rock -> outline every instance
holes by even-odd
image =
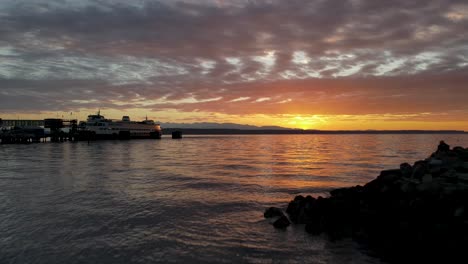
[[[416,184],[412,182],[406,182],[402,184],[400,188],[403,193],[413,193],[416,189]]]
[[[443,161],[439,159],[431,158],[428,163],[429,165],[434,166],[441,166],[443,163]]]
[[[442,190],[442,194],[446,196],[451,196],[455,193],[457,189],[456,186],[450,185],[446,186],[444,186]]]
[[[265,218],[269,218],[279,216],[283,216],[284,214],[282,210],[278,208],[274,207],[270,207],[264,212],[264,216]]]
[[[305,231],[313,235],[319,235],[324,232],[323,226],[320,219],[318,219],[318,220],[311,223],[306,224],[305,229]]]
[[[291,221],[295,223],[302,223],[303,219],[303,216],[304,208],[306,205],[306,200],[307,199],[302,196],[296,196],[294,200],[289,203],[286,212],[290,217]]]
[[[410,254],[414,260],[426,259],[431,260],[431,254],[438,254],[444,260],[455,252],[463,253],[464,247],[468,242],[468,214],[465,210],[468,206],[468,172],[464,171],[468,168],[468,160],[463,160],[464,156],[468,157],[468,150],[457,146],[451,151],[449,145],[442,141],[437,150],[430,158],[415,162],[413,166],[403,162],[398,170],[383,170],[378,177],[362,186],[340,188],[330,191],[330,198],[297,196],[289,203],[287,211],[289,218],[277,208],[270,208],[264,213],[265,217],[275,215],[270,221],[277,228],[285,228],[292,222],[305,224],[305,231],[313,235],[326,234],[330,240],[350,237],[371,247],[381,254],[402,257],[396,263],[404,262],[406,253]]]
[[[417,191],[428,194],[433,195],[437,195],[435,194],[439,193],[442,188],[438,183],[434,182],[425,182],[416,186]]]
[[[442,174],[441,175],[440,177],[445,180],[446,183],[450,184],[454,184],[458,183],[457,172],[455,170],[451,169],[446,172]]]
[[[437,147],[437,152],[448,152],[450,150],[450,146],[443,141],[440,141],[438,148]]]
[[[456,173],[455,176],[457,179],[465,182],[468,182],[468,173]]]
[[[468,156],[468,148],[464,149],[463,147],[456,146],[458,147],[454,147],[453,152],[455,152],[457,155],[458,156],[462,158]]]
[[[302,195],[299,195],[295,197],[294,200],[295,201],[301,201],[305,199]]]
[[[463,216],[465,211],[464,206],[459,206],[461,207],[456,208],[454,212],[454,216],[456,217],[460,217]]]
[[[290,225],[290,221],[289,220],[286,216],[281,209],[274,207],[269,207],[264,213],[264,217],[270,219],[270,223],[272,223],[275,228],[278,228],[283,229],[289,226]]]
[[[422,178],[422,182],[425,183],[431,183],[433,179],[432,175],[430,174],[425,174]]]
[[[464,162],[458,157],[448,157],[446,158],[445,158],[443,162],[444,162],[444,166],[449,167],[462,167]]]
[[[434,177],[439,177],[446,171],[448,170],[446,168],[438,167],[433,167],[428,170],[428,173],[432,175]]]
[[[465,149],[461,147],[455,147],[453,150],[454,153],[456,153],[457,157],[461,160],[465,162],[468,162],[468,148],[466,149]]]
[[[466,168],[463,166],[459,166],[455,168],[456,172],[463,173],[468,173],[468,168]]]
[[[273,226],[276,228],[280,229],[284,229],[288,227],[290,224],[290,220],[289,222],[288,218],[284,215],[281,216],[277,218],[279,219],[277,219],[273,222]]]
[[[466,149],[460,146],[457,146],[453,148],[454,153],[455,152],[459,152],[462,153],[466,151]]]
[[[402,163],[400,166],[400,170],[403,177],[410,177],[412,174],[413,170],[412,166],[408,163]]]
[[[452,178],[455,177],[456,171],[457,170],[451,169],[449,170],[448,170],[440,175],[440,177],[448,178]]]
[[[380,180],[384,183],[391,183],[399,179],[402,175],[402,174],[401,170],[397,169],[394,169],[390,170],[382,170],[378,178]]]
[[[360,190],[357,189],[362,188],[361,186],[355,186],[357,187],[345,188],[340,188],[330,191],[330,195],[333,197],[339,198],[348,197],[353,195]]]
[[[416,161],[413,167],[413,173],[411,177],[412,178],[417,179],[421,179],[422,177],[425,173],[427,169],[427,166],[425,161]]]
[[[389,175],[394,176],[400,176],[402,175],[401,170],[397,169],[391,169],[389,170],[385,170],[381,171],[379,177],[385,177]]]
[[[306,203],[309,203],[314,201],[315,199],[315,198],[309,195],[307,195],[304,200]],[[319,197],[320,199],[320,196]]]

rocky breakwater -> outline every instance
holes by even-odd
[[[332,190],[329,197],[296,196],[289,204],[286,211],[291,221],[296,224],[305,224],[305,231],[313,235],[325,234],[332,240],[350,237],[364,244],[384,258],[401,262],[419,260],[433,261],[437,258],[443,261],[468,263],[468,253],[464,253],[468,246],[468,148],[456,147],[452,149],[442,141],[439,145],[437,151],[424,160],[417,161],[412,165],[407,163],[401,164],[399,169],[382,171],[378,177],[365,185]],[[285,220],[277,209],[270,208],[264,213],[275,211],[277,218],[275,227],[286,228]]]

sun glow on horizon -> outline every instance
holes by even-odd
[[[288,126],[294,128],[299,128],[304,130],[313,129],[326,123],[325,118],[314,115],[310,116],[297,115],[292,118],[289,122],[287,122]]]
[[[134,120],[142,120],[147,117],[158,122],[165,123],[230,123],[243,124],[257,126],[276,126],[293,129],[314,130],[461,130],[468,131],[468,120],[460,116],[453,117],[441,116],[431,113],[409,114],[366,114],[358,115],[304,114],[293,113],[283,114],[241,114],[237,115],[222,113],[198,111],[184,112],[173,109],[173,110],[152,111],[144,108],[138,108],[122,110],[104,108],[100,108],[101,112],[106,118],[119,119],[124,115],[128,115]],[[98,109],[79,109],[72,112],[51,112],[29,113],[1,114],[0,118],[7,119],[34,119],[57,118],[86,120],[87,115],[96,113]]]

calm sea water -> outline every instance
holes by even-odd
[[[29,145],[0,145],[0,263],[224,263],[380,263],[377,258],[369,256],[366,251],[350,241],[329,242],[325,237],[316,237],[305,234],[303,226],[292,226],[285,231],[274,229],[263,217],[264,208],[271,206],[286,208],[288,202],[299,194],[326,195],[332,188],[363,184],[377,176],[380,170],[397,167],[404,161],[413,162],[430,154],[442,138],[451,145],[468,146],[468,135],[247,135],[243,136],[197,136],[176,140],[165,138],[157,140],[112,141],[68,143],[44,143]]]

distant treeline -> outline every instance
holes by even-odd
[[[204,135],[211,134],[215,135],[222,134],[468,134],[464,131],[452,130],[332,130],[302,130],[298,129],[284,130],[251,130],[229,129],[203,129],[185,128],[181,129],[177,128],[163,128],[163,134],[170,134],[174,131],[181,131],[185,135]]]

